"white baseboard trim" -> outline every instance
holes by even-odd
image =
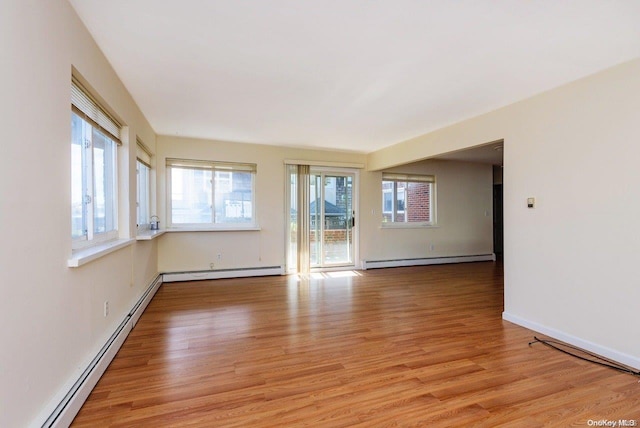
[[[259,276],[285,275],[283,266],[269,266],[267,267],[239,268],[233,269],[208,270],[202,271],[176,272],[166,272],[162,274],[164,283],[185,281],[206,280],[230,278],[250,277]]]
[[[400,259],[388,260],[362,260],[362,270],[379,268],[400,267],[424,265],[444,264],[485,261],[495,261],[497,257],[493,254],[470,255],[464,256],[447,256],[443,257],[421,258]]]
[[[47,411],[40,420],[44,420],[43,424],[32,425],[50,428],[60,428],[69,426],[100,378],[111,362],[134,326],[162,283],[162,276],[158,275],[150,285],[96,355],[87,366],[81,375],[67,390],[63,390],[59,395],[63,395],[62,399],[53,403],[51,407],[55,406],[52,411]]]
[[[507,312],[503,312],[502,317],[505,320],[548,336],[558,340],[620,363],[640,371],[640,358],[632,356],[604,346],[583,339],[550,327],[528,320]]]
[[[163,283],[163,279],[161,274],[158,274],[154,280],[132,309],[129,314],[131,318],[131,329],[135,326],[148,305],[151,301],[159,288]]]

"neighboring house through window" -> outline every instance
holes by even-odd
[[[390,173],[382,173],[382,201],[383,225],[430,225],[434,224],[434,194],[435,176],[425,175]]]
[[[208,227],[215,228],[238,227],[256,227],[255,206],[255,177],[257,169],[255,164],[246,164],[208,161],[167,159],[168,183],[168,189],[170,205],[169,214],[169,224],[173,227]]]

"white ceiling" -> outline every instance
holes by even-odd
[[[440,159],[460,161],[482,163],[490,164],[498,166],[503,166],[503,141],[496,141],[471,148],[443,154],[436,156],[436,158]]]
[[[304,147],[315,147],[370,152],[494,109],[633,58],[640,57],[640,0],[315,0],[69,0],[158,134]]]

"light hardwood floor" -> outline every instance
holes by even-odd
[[[640,384],[637,377],[584,362],[538,344],[527,346],[535,333],[502,320],[503,299],[502,266],[489,262],[464,264],[372,270],[350,277],[327,274],[325,278],[268,277],[167,284],[162,286],[74,421],[75,427],[268,427],[272,426],[353,427],[389,426],[488,427],[589,426],[589,421],[626,419],[640,423]]]

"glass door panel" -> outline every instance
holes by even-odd
[[[353,182],[353,177],[349,175],[325,174],[324,179],[324,215],[323,246],[323,266],[353,264],[353,238],[352,234],[353,218],[352,196]]]
[[[353,264],[353,188],[354,176],[349,174],[326,172],[311,173],[310,188],[310,242],[311,246],[310,253],[311,259],[309,264],[313,267],[321,267]]]
[[[309,238],[310,249],[309,253],[310,257],[310,266],[315,267],[322,265],[322,208],[322,178],[321,174],[310,173],[310,177],[309,202],[310,203],[309,210],[310,219]]]

